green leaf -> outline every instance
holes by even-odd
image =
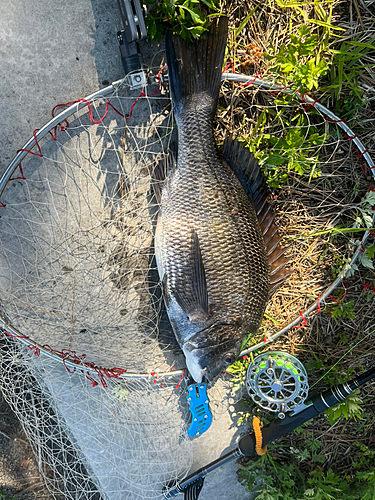
[[[361,264],[365,267],[370,269],[374,269],[374,266],[372,260],[369,256],[367,252],[368,251],[365,251],[359,254],[359,260]]]
[[[366,247],[366,252],[368,256],[370,259],[374,259],[375,255],[375,245],[373,245],[371,246],[367,248]]]
[[[331,29],[339,31],[346,31],[345,29],[338,27],[326,22],[314,19],[308,19],[308,21],[314,24],[325,27],[329,29]]]
[[[257,10],[258,6],[255,6],[249,13],[241,23],[237,29],[235,30],[234,37],[236,39],[240,33],[244,28],[256,10]]]

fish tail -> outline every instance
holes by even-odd
[[[209,101],[212,114],[215,114],[220,89],[222,69],[228,30],[228,19],[220,16],[213,21],[208,32],[203,33],[200,38],[192,43],[188,43],[180,37],[173,36],[168,32],[165,39],[166,57],[169,75],[169,82],[174,111],[177,119],[181,110],[192,102],[192,98],[198,94],[205,94],[205,102]]]

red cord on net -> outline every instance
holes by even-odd
[[[321,103],[317,100],[312,101],[314,102],[308,104],[305,109],[305,111],[308,111],[310,107],[314,107],[316,105],[314,104]],[[302,94],[299,90],[298,92],[301,97],[303,103],[306,104],[306,101],[305,96],[310,97],[308,93]]]
[[[38,157],[43,157],[40,146],[37,139],[36,134],[39,130],[40,129],[36,129],[33,131],[33,135],[37,149],[38,149],[38,153],[32,151],[27,149],[22,148],[16,151],[16,153],[23,151]]]
[[[5,329],[4,330],[5,334],[9,336],[9,337],[23,339],[29,339],[29,337],[25,336],[12,334]]]
[[[111,107],[116,113],[122,117],[124,117],[124,115],[113,106],[110,102],[111,101],[106,101],[105,111],[103,115],[98,121],[93,118],[92,107],[90,103],[90,102],[85,99],[78,99],[78,100],[67,103],[61,104],[56,105],[52,110],[52,117],[54,117],[54,111],[59,107],[64,106],[64,107],[73,105],[74,104],[82,102],[86,104],[88,108],[90,120],[93,124],[100,124],[105,118],[108,112],[109,107]]]
[[[98,366],[94,363],[90,362],[85,362],[86,354],[79,355],[74,351],[67,349],[63,349],[60,351],[54,349],[46,343],[42,347],[49,350],[51,353],[59,355],[62,359],[64,367],[70,373],[74,373],[78,367],[73,367],[71,371],[66,363],[68,357],[83,368],[80,372],[85,373],[86,378],[91,381],[92,385],[95,386],[99,384],[88,374],[84,372],[84,368],[94,370],[97,374],[104,389],[108,386],[105,377],[110,378],[118,378],[126,373],[126,369],[119,368],[115,367],[110,369]],[[29,336],[17,335],[13,334],[5,329],[3,330],[9,337],[30,340]],[[28,345],[27,347],[36,355],[40,356],[40,347]]]
[[[365,290],[371,289],[375,295],[375,287],[373,285],[365,283],[362,284]]]
[[[141,97],[145,96],[145,94],[142,90],[140,94],[138,97],[133,103],[132,105],[128,116],[124,116],[126,117],[124,118],[128,120],[132,115],[133,111],[135,105]]]
[[[294,326],[291,328],[295,329],[304,328],[302,327],[308,326],[308,324],[304,315],[303,311],[300,311],[300,315],[302,319],[302,323],[303,324]]]
[[[250,81],[245,83],[239,83],[239,86],[244,87],[244,88],[249,86],[253,84],[258,78],[261,78],[262,72],[260,69],[256,74],[253,80]]]
[[[85,99],[80,99],[66,103],[57,104],[53,108],[51,112],[53,119],[56,108],[70,106],[74,104],[82,102],[86,104],[88,108],[90,121],[94,124],[100,124],[104,120],[108,113],[109,107],[111,107],[117,114],[126,119],[129,119],[132,115],[133,110],[136,103],[142,97],[146,95],[142,90],[140,94],[131,107],[129,115],[125,116],[110,103],[110,101],[106,101],[105,111],[102,117],[98,120],[94,120],[91,103]],[[35,129],[33,132],[33,136],[38,152],[23,148],[17,150],[17,153],[23,151],[35,156],[44,157],[36,135],[39,129]],[[60,131],[65,131],[69,127],[69,123],[67,119],[64,119],[65,125],[59,124],[54,127],[53,131],[49,131],[50,135],[55,142],[57,139],[57,128],[60,127]],[[9,179],[9,181],[18,180],[26,180],[23,172],[21,163],[19,163],[20,176]],[[155,95],[160,92],[160,75],[163,68],[159,72],[158,76],[159,80],[159,88],[157,92],[150,95]],[[3,203],[0,207],[4,207]]]
[[[232,69],[232,73],[236,73],[235,72],[234,62],[232,61],[228,63],[224,68],[222,72],[222,75],[227,69],[231,68]]]
[[[260,78],[262,74],[262,72],[260,69],[255,76],[254,79],[248,82],[244,83],[238,83],[239,86],[243,87],[247,87],[251,85],[256,81],[258,77]],[[235,70],[234,63],[233,61],[230,61],[224,68],[222,72],[222,75],[227,69],[231,68],[232,69],[232,73],[235,74]]]
[[[158,90],[154,93],[148,95],[150,96],[154,96],[160,93],[162,88],[162,81],[161,74],[163,70],[168,66],[166,64],[159,70],[157,78],[158,80]]]
[[[280,88],[280,89],[273,92],[270,92],[270,95],[277,95],[285,89],[288,87],[284,87]]]
[[[33,352],[33,354],[39,357],[40,355],[40,348],[36,346],[32,346],[28,345],[27,347]]]
[[[184,369],[182,372],[181,378],[180,379],[177,385],[176,384],[176,389],[178,389],[184,378],[184,375],[186,370]]]
[[[348,292],[348,281],[346,280],[344,280],[343,283],[345,290],[344,294],[338,299],[336,299],[332,296],[330,294],[329,298],[335,302],[337,303],[341,303],[342,300],[347,296]]]
[[[375,165],[369,168],[367,168],[363,160],[365,154],[369,152],[368,151],[366,148],[363,152],[360,152],[356,146],[354,144],[354,148],[361,163],[363,170],[364,173],[370,172],[371,170],[375,168]]]
[[[375,168],[375,164],[369,168],[367,168],[363,160],[365,154],[370,152],[366,149],[361,152],[357,147],[354,143],[354,148],[361,163],[363,170],[364,174],[370,171]],[[325,117],[324,118],[325,120],[336,124],[341,123],[346,123],[348,122],[344,119],[339,119],[337,120]],[[351,136],[345,133],[344,136],[345,137],[351,140],[358,138],[358,137],[357,133],[352,136]]]
[[[18,166],[20,172],[20,176],[19,177],[15,177],[8,180],[10,181],[19,180],[26,180],[26,179],[23,172],[21,163],[19,163]]]

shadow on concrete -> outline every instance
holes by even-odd
[[[91,52],[95,59],[95,64],[98,76],[98,81],[101,86],[105,86],[124,77],[124,72],[122,67],[117,37],[117,31],[121,29],[121,20],[120,13],[117,2],[110,0],[91,0],[92,8],[95,21],[95,30],[90,33],[95,42],[94,48]]]

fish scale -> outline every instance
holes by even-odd
[[[264,219],[274,234],[270,241],[274,247],[280,239],[274,229],[272,214],[265,204],[265,185],[251,154],[232,142],[225,142],[225,160],[219,157],[213,135],[212,123],[216,112],[227,33],[227,18],[221,18],[212,22],[209,33],[189,46],[181,38],[166,35],[166,53],[172,102],[178,130],[178,153],[176,166],[170,157],[165,158],[154,172],[156,188],[155,192],[160,205],[155,235],[155,253],[167,311],[174,333],[185,355],[188,369],[196,382],[200,383],[204,377],[211,382],[227,365],[235,361],[243,340],[259,328],[270,293],[270,266],[266,247],[254,200],[256,199]],[[273,265],[284,265],[281,251]]]
[[[254,252],[254,245],[259,247],[260,252],[264,251],[263,245],[255,243],[263,241],[259,230],[254,209],[238,181],[230,170],[225,171],[216,156],[215,163],[207,162],[206,165],[186,160],[182,151],[178,164],[178,175],[172,178],[162,200],[163,211],[162,216],[166,231],[166,247],[168,251],[168,262],[178,261],[183,255],[183,251],[188,245],[191,229],[197,230],[205,268],[209,298],[222,283],[215,276],[223,272],[231,282],[242,281],[242,292],[246,297],[251,281],[258,281],[250,264],[258,257],[258,251]],[[262,275],[269,268],[264,257],[264,264],[260,271]],[[238,191],[242,191],[242,206],[238,207]],[[240,213],[235,216],[230,215],[235,207]],[[221,192],[224,196],[212,196],[216,192]],[[226,297],[231,292],[220,290]],[[181,190],[181,186],[188,186],[188,191]],[[236,300],[230,310],[238,307]],[[204,180],[204,190],[201,189],[201,179]],[[242,273],[246,268],[249,272],[247,276]],[[173,268],[169,270],[173,282]],[[225,190],[231,193],[225,198]],[[205,137],[205,129],[200,131]],[[201,172],[198,178],[197,171]]]

